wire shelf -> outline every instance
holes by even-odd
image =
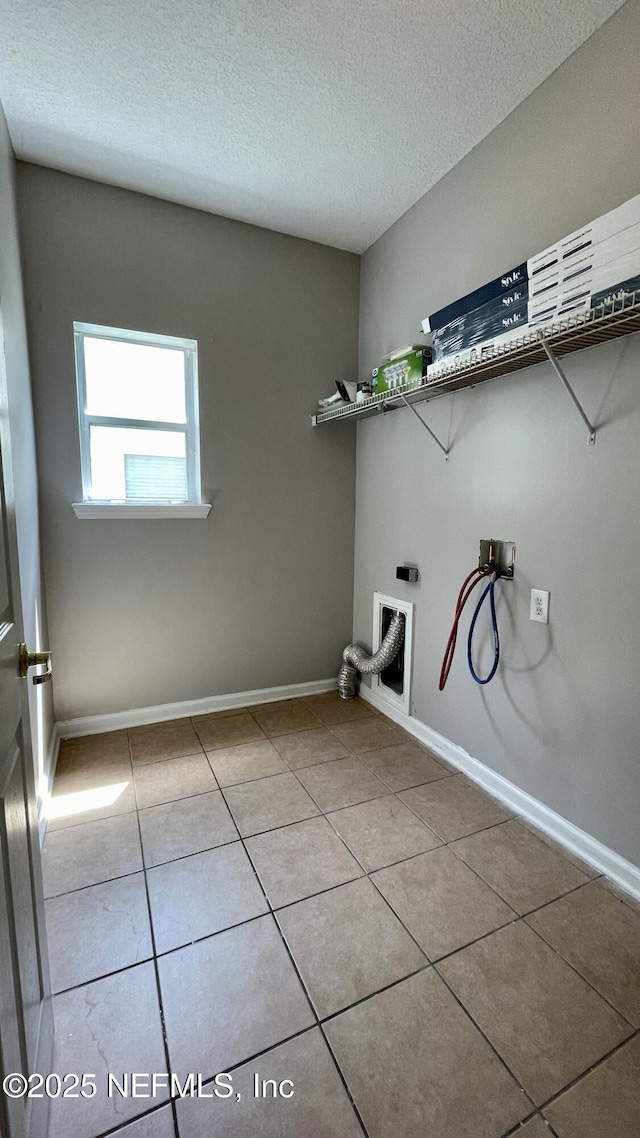
[[[338,419],[360,419],[409,403],[423,402],[451,392],[473,386],[550,359],[544,344],[556,358],[640,330],[640,290],[624,295],[614,296],[597,307],[536,328],[509,342],[489,349],[482,359],[462,364],[453,357],[450,364],[446,360],[431,367],[439,369],[435,378],[426,380],[418,386],[404,386],[369,397],[361,403],[349,404],[311,416],[314,427]]]

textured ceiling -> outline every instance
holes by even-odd
[[[209,0],[0,0],[0,96],[18,157],[351,250],[363,251],[533,90],[621,5],[619,0]]]

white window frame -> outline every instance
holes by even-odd
[[[84,323],[73,322],[77,387],[83,502],[72,504],[76,515],[81,518],[116,517],[207,517],[211,507],[201,499],[197,354],[197,344],[195,340]],[[168,422],[89,414],[87,409],[84,341],[92,337],[98,339],[161,347],[182,352],[184,356],[186,423]],[[180,433],[185,435],[188,498],[183,502],[155,499],[146,501],[128,502],[113,500],[100,500],[90,497],[91,480],[90,430],[92,426],[118,427]]]

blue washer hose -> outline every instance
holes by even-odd
[[[474,680],[480,685],[484,685],[490,682],[494,676],[498,666],[500,653],[499,636],[495,605],[494,587],[498,574],[494,572],[489,583],[484,590],[474,612],[470,626],[467,645],[467,659],[470,672]],[[488,593],[489,598],[494,647],[494,662],[486,678],[479,677],[474,668],[472,660],[472,644],[475,625],[482,606]]]

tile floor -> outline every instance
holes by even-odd
[[[52,1101],[49,1138],[211,1138],[467,1138],[637,1138],[640,1133],[640,905],[507,811],[359,700],[344,703],[335,693],[62,742],[43,868],[56,1026],[54,1070],[95,1076],[97,1096]],[[169,1073],[183,1085],[191,1073],[202,1075],[203,1096],[181,1097],[160,1077],[153,1097],[148,1075]],[[107,1071],[119,1081],[138,1072],[137,1096],[107,1091]]]

